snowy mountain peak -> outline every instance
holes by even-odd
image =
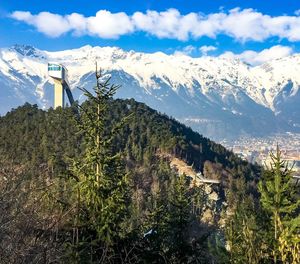
[[[28,45],[22,45],[14,44],[10,49],[10,51],[15,51],[21,55],[23,56],[32,57],[44,57],[43,54],[43,52],[39,50],[32,46]]]
[[[116,47],[93,47],[89,45],[76,49],[52,52],[48,51],[43,51],[27,45],[16,45],[8,49],[0,49],[0,112],[4,113],[13,107],[26,101],[36,103],[45,108],[52,105],[53,91],[47,75],[47,61],[53,61],[63,63],[68,68],[70,85],[74,88],[78,86],[92,87],[94,83],[95,62],[108,74],[112,76],[114,81],[123,85],[118,96],[123,97],[133,97],[139,101],[143,101],[161,111],[183,120],[194,120],[193,123],[185,122],[192,126],[196,123],[204,125],[201,120],[209,120],[215,124],[219,124],[230,118],[237,118],[239,125],[259,119],[264,124],[269,124],[268,118],[272,118],[275,127],[274,119],[289,116],[289,125],[296,127],[300,124],[297,113],[298,109],[295,105],[299,96],[300,72],[300,54],[268,62],[260,66],[252,67],[237,59],[218,57],[208,57],[192,58],[188,56],[170,55],[161,52],[149,53],[126,51]],[[284,107],[288,104],[287,111]]]

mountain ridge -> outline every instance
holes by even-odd
[[[297,103],[300,98],[299,87],[300,79],[297,75],[297,71],[300,67],[300,54],[268,62],[259,66],[252,67],[237,59],[232,59],[216,57],[207,57],[193,58],[183,55],[168,55],[161,52],[149,53],[126,51],[116,47],[98,47],[86,46],[76,49],[52,52],[40,50],[30,46],[16,45],[12,47],[0,49],[0,95],[2,99],[0,110],[1,115],[11,108],[27,102],[36,103],[43,108],[52,107],[53,89],[47,75],[47,69],[46,65],[48,61],[56,61],[67,66],[69,73],[69,80],[76,99],[81,100],[81,93],[74,87],[83,86],[90,89],[94,84],[95,61],[102,68],[105,74],[112,76],[112,82],[123,85],[116,97],[125,98],[132,98],[145,103],[158,110],[174,117],[207,136],[215,138],[221,138],[246,134],[266,134],[278,131],[283,124],[290,130],[298,129],[300,122],[298,115],[300,108]]]

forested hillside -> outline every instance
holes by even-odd
[[[253,258],[241,254],[242,246],[250,242],[239,235],[239,228],[243,229],[242,221],[249,219],[254,223],[260,216],[254,215],[261,209],[257,185],[261,174],[261,168],[240,159],[230,151],[193,131],[189,128],[141,103],[131,100],[114,100],[106,97],[103,104],[103,120],[92,112],[97,98],[92,98],[81,106],[80,118],[76,108],[41,110],[35,105],[26,104],[12,111],[0,118],[0,185],[1,189],[0,200],[0,256],[2,263],[246,263],[245,259]],[[169,165],[173,158],[178,158],[205,177],[219,180],[221,184],[209,187],[217,191],[219,204],[211,213],[211,221],[203,221],[204,210],[213,202],[206,192],[205,185],[193,184],[193,180],[185,175],[181,175]],[[101,172],[96,173],[102,181],[94,181],[93,174],[94,169]],[[262,242],[255,237],[256,246],[263,249]],[[98,139],[92,144],[87,138],[93,139],[95,134]],[[266,248],[259,258],[261,259],[268,254]],[[236,224],[235,231],[229,228]],[[259,227],[247,226],[251,230]],[[226,245],[232,250],[227,252]]]
[[[115,139],[114,146],[117,151],[123,151],[129,166],[131,162],[136,166],[148,166],[159,157],[159,153],[171,154],[185,161],[199,171],[203,172],[205,162],[209,161],[213,164],[221,164],[223,169],[230,171],[230,176],[244,175],[249,180],[254,180],[258,168],[239,158],[230,151],[193,131],[184,125],[146,106],[133,100],[119,100],[110,100],[107,121],[105,128],[108,132],[120,120],[125,116],[133,114],[129,122],[124,126]],[[75,110],[71,108],[43,111],[35,105],[27,104],[11,111],[5,116],[0,118],[0,147],[1,155],[21,164],[29,164],[31,168],[47,164],[58,170],[67,159],[80,155],[83,145],[76,126],[76,117]]]
[[[141,103],[131,100],[111,100],[109,104],[108,115],[105,129],[108,133],[123,117],[132,114],[130,120],[114,138],[112,145],[115,152],[122,152],[127,168],[138,182],[143,185],[150,185],[159,168],[159,164],[165,162],[169,165],[171,157],[177,157],[193,167],[197,171],[202,172],[206,177],[221,180],[223,187],[231,187],[235,184],[234,179],[245,179],[249,190],[255,194],[255,183],[258,179],[259,167],[242,160],[230,151],[193,131],[189,128],[173,119],[161,114]],[[0,119],[0,153],[4,160],[12,161],[16,164],[22,166],[26,165],[26,169],[34,175],[38,175],[42,172],[51,177],[56,177],[64,173],[68,166],[68,160],[80,156],[85,147],[76,124],[77,117],[75,109],[69,108],[44,111],[39,109],[34,105],[27,104],[10,112]]]

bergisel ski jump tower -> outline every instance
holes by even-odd
[[[67,76],[67,70],[62,64],[52,63],[48,63],[48,72],[49,76],[53,79],[54,83],[54,108],[60,107],[64,107],[65,105],[65,92],[64,94],[65,91],[67,95],[71,106],[74,102],[73,96],[70,89]]]

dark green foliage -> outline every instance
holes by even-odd
[[[235,204],[232,216],[228,219],[226,227],[226,236],[230,253],[230,259],[231,263],[296,263],[300,262],[300,218],[299,214],[300,210],[300,202],[296,193],[297,188],[294,183],[292,177],[292,169],[288,167],[287,162],[281,159],[281,153],[277,147],[276,153],[271,155],[271,165],[264,171],[258,186],[261,196],[259,202],[245,191],[246,188],[237,188],[234,197],[238,200]],[[238,184],[245,186],[245,181]]]
[[[163,201],[161,200],[157,201],[155,206],[149,217],[148,230],[148,234],[146,238],[149,242],[150,252],[157,252],[166,259],[174,263],[182,263],[187,262],[186,258],[189,254],[188,229],[191,220],[190,205],[190,197],[188,194],[189,190],[185,175],[181,175],[180,177],[174,177],[168,197]]]
[[[264,233],[261,229],[262,225],[260,222],[258,208],[255,207],[254,202],[252,198],[248,196],[246,197],[244,196],[237,206],[233,215],[228,219],[226,227],[226,238],[230,252],[230,262],[243,264],[244,263],[261,263],[264,257],[263,237]]]
[[[79,155],[81,151],[80,146],[80,140],[77,135],[78,130],[75,125],[74,114],[74,109],[70,108],[45,111],[38,109],[36,105],[25,104],[25,105],[9,113],[5,116],[0,118],[0,154],[2,158],[9,159],[18,164],[26,165],[31,174],[38,175],[41,169],[47,169],[49,175],[58,175],[64,172],[66,168],[65,158],[68,157],[72,158]]]
[[[184,174],[179,176],[170,173],[170,189],[165,196],[161,195],[153,201],[153,207],[147,215],[144,239],[143,243],[145,248],[144,255],[147,263],[212,263],[208,247],[208,238],[212,232],[211,228],[201,223],[199,215],[192,210],[193,204],[193,199],[195,195],[190,187],[190,183],[188,179]]]
[[[266,233],[267,234],[269,249],[269,255],[273,257],[274,263],[282,261],[289,261],[294,263],[295,259],[300,262],[300,253],[294,254],[292,252],[295,247],[299,250],[300,246],[300,201],[296,194],[297,194],[297,187],[292,180],[293,172],[288,163],[282,159],[279,148],[278,146],[275,154],[271,153],[271,159],[272,161],[269,168],[264,172],[261,180],[258,185],[261,196],[260,202],[267,215],[266,220],[268,223],[268,229]],[[295,239],[296,244],[292,241],[290,241]]]
[[[101,94],[105,100],[99,102],[96,96],[89,94],[89,100],[81,106],[81,126],[76,125],[78,121],[75,109],[69,108],[43,111],[34,106],[27,104],[0,118],[0,158],[14,162],[14,166],[21,167],[32,182],[43,176],[47,187],[47,194],[40,203],[46,202],[47,206],[41,215],[46,216],[54,222],[51,228],[55,229],[57,247],[52,250],[61,257],[68,250],[68,258],[61,258],[65,262],[100,262],[106,259],[107,263],[165,263],[210,263],[218,262],[225,261],[226,257],[222,235],[216,235],[217,226],[206,226],[200,220],[207,200],[201,188],[191,187],[185,176],[178,177],[169,167],[170,158],[177,157],[202,172],[206,163],[206,171],[222,181],[220,192],[225,200],[229,193],[242,186],[247,194],[255,191],[258,168],[243,161],[221,146],[207,139],[176,121],[158,113],[145,105],[131,100],[112,100],[109,95]],[[100,119],[96,105],[100,102]],[[127,116],[131,116],[130,122],[123,122]],[[246,182],[243,186],[238,183],[241,178]],[[144,236],[149,230],[153,230],[150,236]]]
[[[94,88],[94,95],[85,89],[81,89],[88,98],[88,104],[84,106],[80,106],[80,117],[78,121],[79,132],[83,138],[84,149],[82,157],[73,161],[70,171],[69,181],[67,181],[67,188],[72,189],[76,194],[73,199],[68,200],[71,208],[72,204],[76,204],[76,212],[72,217],[73,227],[76,233],[76,237],[70,247],[73,260],[80,263],[88,262],[93,263],[105,262],[109,263],[112,256],[117,256],[118,252],[115,252],[115,247],[126,237],[125,222],[129,212],[128,207],[130,203],[129,196],[128,181],[124,163],[121,158],[121,153],[117,152],[112,142],[125,121],[126,118],[121,122],[115,124],[110,131],[105,130],[104,128],[108,122],[107,117],[107,109],[113,95],[118,87],[109,84],[109,79],[105,81],[101,81],[101,74],[96,71],[96,78],[97,82]]]
[[[106,122],[104,127],[105,131],[110,131],[123,118],[132,113],[133,115],[129,123],[124,126],[112,141],[113,151],[121,151],[125,153],[128,167],[132,164],[143,166],[148,166],[157,160],[157,155],[167,153],[175,156],[184,160],[189,164],[202,171],[204,167],[204,161],[210,161],[214,164],[217,159],[222,168],[235,178],[244,175],[249,180],[256,179],[259,169],[242,160],[223,147],[202,136],[176,121],[158,113],[145,105],[131,100],[112,100],[108,105]],[[22,164],[27,163],[34,169],[42,164],[51,163],[56,170],[66,166],[66,158],[78,157],[85,147],[79,134],[74,117],[74,112],[71,108],[50,110],[46,112],[38,109],[37,107],[26,104],[0,118],[0,153]]]

